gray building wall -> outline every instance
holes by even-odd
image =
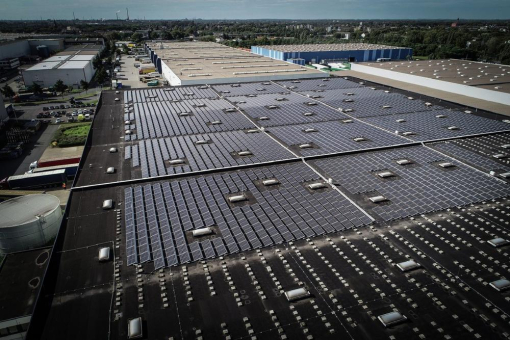
[[[25,56],[30,54],[30,47],[28,41],[24,40],[15,41],[6,43],[0,45],[0,59],[13,58]]]
[[[35,55],[37,55],[37,49],[36,51],[37,46],[43,45],[47,46],[51,54],[52,53],[64,50],[64,40],[62,39],[29,39],[28,43],[30,47],[30,54]]]
[[[2,97],[2,95],[0,95],[0,126],[3,124],[1,123],[9,119],[8,115],[7,110],[6,110],[4,101]]]

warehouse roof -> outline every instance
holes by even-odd
[[[32,314],[37,294],[40,288],[50,251],[51,247],[20,252],[7,255],[0,267],[0,304],[0,321],[11,319]]]
[[[59,65],[59,69],[82,69],[86,67],[90,62],[91,61],[67,61],[60,66]]]
[[[94,59],[95,57],[95,55],[83,55],[79,54],[81,55],[76,55],[70,58],[71,61],[89,61]]]
[[[400,49],[405,47],[390,46],[386,45],[373,44],[361,43],[346,43],[342,44],[316,44],[294,45],[270,45],[256,46],[260,48],[265,48],[271,50],[285,52],[307,52],[330,51],[339,51],[362,50],[391,49]]]
[[[46,70],[52,69],[58,66],[61,62],[57,61],[49,62],[44,61],[42,62],[37,64],[31,67],[24,71]]]

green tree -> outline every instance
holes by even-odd
[[[60,92],[62,96],[68,87],[68,86],[64,84],[62,80],[59,79],[55,84],[53,87],[54,88],[56,92]]]
[[[80,83],[81,88],[85,90],[86,92],[86,94],[89,88],[90,84],[84,80],[81,80]]]
[[[103,84],[105,81],[107,77],[107,74],[103,67],[96,73],[96,77],[95,78],[98,84]]]
[[[72,86],[68,86],[67,91],[69,93],[71,93],[74,89],[74,87]]]
[[[33,93],[34,94],[43,94],[43,88],[38,84],[37,83],[33,83],[29,88],[29,91]]]
[[[142,40],[142,34],[140,33],[135,33],[131,36],[131,40],[135,41],[136,42],[141,42]]]
[[[15,96],[15,93],[13,89],[7,84],[5,84],[5,86],[0,90],[5,97],[9,98],[10,102],[12,98],[13,97]]]
[[[100,57],[98,56],[96,56],[93,60],[93,65],[94,69],[97,69],[101,67],[102,65],[102,61]]]

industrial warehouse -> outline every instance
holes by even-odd
[[[317,63],[317,64],[329,61],[345,61],[352,62],[375,61],[379,59],[388,60],[405,60],[412,57],[412,49],[408,48],[382,45],[359,43],[346,43],[342,44],[319,44],[297,45],[252,46],[251,51],[252,53],[274,59],[300,64]]]
[[[26,339],[249,339],[368,339],[481,338],[508,337],[507,301],[510,283],[506,278],[509,240],[510,166],[506,155],[510,145],[510,123],[504,116],[349,77],[308,77],[306,71],[301,78],[115,91],[103,91],[45,277]]]
[[[58,80],[62,80],[66,85],[79,87],[81,80],[88,82],[92,79],[95,73],[92,61],[98,55],[102,48],[102,45],[76,45],[58,53],[27,69],[22,71],[23,79],[26,87],[36,83],[44,87],[49,87],[55,84]]]
[[[173,86],[186,85],[196,85],[213,84],[229,82],[246,82],[305,78],[324,77],[324,73],[308,68],[255,55],[244,50],[231,48],[216,43],[206,42],[186,42],[182,43],[170,42],[156,42],[145,44],[149,61],[155,65],[158,72]]]

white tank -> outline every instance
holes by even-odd
[[[62,216],[62,211],[60,207],[60,200],[55,196],[48,194],[33,194],[14,198],[0,203],[0,253],[5,254],[44,246],[57,235]]]

